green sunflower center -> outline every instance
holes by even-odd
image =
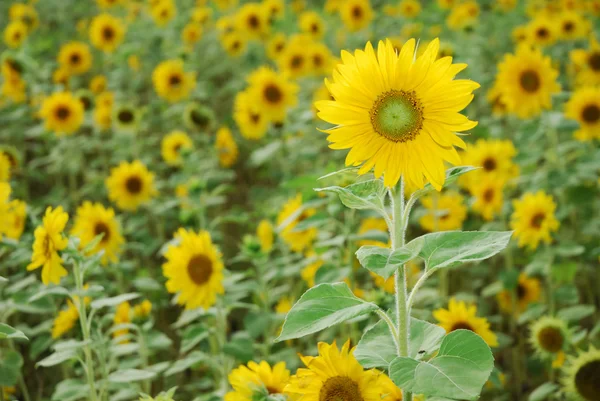
[[[541,347],[546,351],[553,353],[555,353],[561,350],[563,345],[564,339],[563,335],[560,329],[553,327],[546,327],[541,329],[537,336]]]
[[[531,226],[537,229],[541,228],[543,222],[545,218],[545,214],[540,212],[534,215],[531,220]]]
[[[322,385],[319,395],[319,401],[363,401],[363,399],[358,384],[348,377],[340,376],[336,376],[328,379]]]
[[[588,62],[588,64],[592,70],[596,71],[600,71],[600,52],[594,52],[589,55]]]
[[[188,263],[187,268],[188,273],[190,278],[195,284],[200,285],[204,284],[209,280],[211,276],[213,271],[212,262],[206,255],[199,254],[192,257]]]
[[[582,118],[586,123],[593,124],[599,121],[600,119],[600,109],[597,105],[593,104],[588,105],[583,108],[582,112]]]
[[[273,84],[270,84],[265,87],[264,92],[265,99],[270,103],[276,104],[280,102],[283,98],[283,94],[281,90],[277,85]]]
[[[579,368],[574,379],[576,389],[580,396],[582,396],[584,400],[594,401],[598,399],[598,394],[600,394],[600,360],[593,360]]]
[[[130,194],[137,194],[141,192],[143,184],[139,176],[132,176],[127,179],[125,183],[125,186],[127,190]]]
[[[461,329],[472,331],[474,331],[473,327],[467,322],[461,321],[459,322],[457,322],[451,327],[450,332]]]
[[[95,226],[94,227],[94,235],[97,236],[101,234],[103,234],[103,236],[101,242],[107,242],[110,236],[110,230],[108,226],[103,222],[97,222]]]
[[[537,91],[540,87],[541,81],[540,83],[540,78],[537,72],[533,70],[527,70],[522,72],[520,76],[520,82],[521,86],[526,92],[533,93]]]
[[[373,128],[377,133],[394,142],[406,142],[415,139],[422,127],[423,119],[422,107],[414,92],[409,92],[392,90],[379,95],[370,111],[370,118]]]

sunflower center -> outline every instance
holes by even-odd
[[[271,386],[267,386],[266,389],[269,395],[270,394],[279,394],[281,391],[277,388]]]
[[[468,323],[463,321],[455,323],[453,326],[452,325],[450,332],[461,329],[472,331],[474,331],[472,326]]]
[[[169,84],[173,86],[178,86],[182,81],[181,76],[178,74],[174,74],[169,77]]]
[[[70,56],[70,60],[72,64],[79,64],[79,63],[81,60],[81,58],[79,54],[75,53]]]
[[[563,335],[561,331],[555,327],[544,327],[538,334],[538,340],[540,344],[543,349],[549,352],[555,353],[561,350],[563,345],[564,340]]]
[[[545,214],[543,213],[536,213],[531,219],[531,223],[530,221],[531,226],[537,229],[541,228],[543,222],[545,218]]]
[[[70,113],[70,109],[68,107],[64,106],[59,106],[56,110],[56,117],[61,120],[65,120],[69,117]]]
[[[599,121],[600,119],[600,109],[597,105],[593,104],[589,105],[587,105],[582,111],[582,115],[581,113],[582,118],[586,123],[593,124]]]
[[[566,21],[563,26],[563,30],[568,33],[572,32],[573,31],[575,26],[573,22],[571,21]]]
[[[102,35],[105,40],[110,41],[115,35],[114,30],[110,27],[104,27],[104,29],[102,31]]]
[[[313,33],[318,33],[320,29],[319,30],[319,26],[315,23],[313,23],[310,28]]]
[[[549,36],[549,32],[547,28],[543,27],[540,27],[536,32],[538,37],[542,39],[544,39],[548,37]]]
[[[590,54],[588,60],[588,64],[591,69],[595,71],[600,71],[600,52],[595,52]]]
[[[319,67],[323,65],[323,57],[322,59],[321,55],[314,55],[313,58],[313,62],[316,67]]]
[[[278,86],[273,84],[270,84],[265,87],[264,91],[264,95],[266,99],[269,103],[275,103],[275,104],[280,102],[283,96],[282,92]]]
[[[134,194],[138,194],[142,189],[143,184],[140,178],[136,176],[132,176],[127,179],[125,183],[126,188],[129,193]]]
[[[241,46],[241,42],[237,41],[234,41],[231,46],[233,50],[237,50]]]
[[[275,49],[276,53],[280,53],[283,49],[284,47],[284,43],[278,43],[275,45]]]
[[[518,284],[516,289],[517,297],[519,300],[524,299],[527,293],[527,291],[525,287],[521,284]]]
[[[526,92],[533,93],[539,89],[540,85],[540,80],[539,76],[537,72],[532,70],[527,70],[522,72],[520,76],[520,82],[521,86]]]
[[[417,135],[422,127],[423,117],[422,107],[414,92],[409,92],[392,90],[379,95],[370,111],[370,117],[373,128],[377,133],[394,142],[406,142],[414,139]]]
[[[134,117],[133,113],[129,110],[123,110],[119,112],[117,118],[118,116],[119,121],[123,122],[124,123],[131,123],[129,122],[133,121]]]
[[[355,6],[352,10],[352,15],[354,18],[359,19],[362,17],[363,13],[363,11],[361,7],[359,6]]]
[[[363,401],[358,384],[348,377],[340,376],[336,376],[328,379],[322,385],[319,395],[319,401]]]
[[[482,167],[487,171],[492,171],[496,169],[497,165],[496,161],[495,159],[490,157],[490,158],[485,159],[482,164]]]
[[[209,280],[211,276],[213,271],[212,262],[206,255],[199,254],[192,257],[188,263],[187,268],[188,273],[191,279],[195,284],[200,285],[205,283]]]
[[[103,236],[101,242],[105,242],[108,241],[110,234],[110,230],[108,226],[103,222],[97,222],[94,228],[94,232],[95,236],[97,236],[101,234],[103,234]]]
[[[208,122],[208,120],[205,115],[201,113],[197,110],[192,110],[190,114],[191,121],[195,124],[202,127],[206,126]]]
[[[494,198],[494,190],[490,188],[488,189],[486,189],[483,194],[483,198],[485,202],[490,203]]]
[[[303,64],[304,60],[302,56],[298,55],[296,55],[291,58],[290,64],[292,68],[300,68]]]
[[[260,114],[252,113],[249,114],[250,119],[253,123],[258,124],[260,121]]]
[[[251,15],[248,19],[248,24],[251,28],[256,29],[260,24],[260,22],[257,16],[255,15]]]
[[[600,360],[593,360],[579,368],[574,379],[576,389],[580,396],[581,396],[586,400],[592,401],[597,400],[598,394],[600,394]]]

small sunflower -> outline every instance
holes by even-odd
[[[248,95],[265,116],[272,121],[280,122],[284,120],[288,109],[297,103],[297,93],[299,89],[298,85],[290,81],[284,76],[267,67],[261,67],[250,74],[247,80],[250,86]]]
[[[262,7],[267,11],[265,11],[269,17],[269,19],[271,22],[275,20],[280,19],[284,16],[285,10],[285,0],[262,0]]]
[[[458,193],[453,191],[449,191],[441,195],[436,193],[422,198],[423,207],[428,211],[419,220],[421,227],[427,231],[431,232],[457,230],[461,228],[467,214],[467,208],[464,204],[464,197]]]
[[[96,96],[95,102],[98,107],[104,107],[111,108],[114,104],[114,93],[107,91],[105,91]]]
[[[594,139],[600,139],[600,88],[596,87],[585,87],[575,91],[569,100],[565,105],[565,117],[578,121],[580,128],[573,134],[576,139],[583,141]]]
[[[152,303],[148,300],[147,299],[134,306],[133,314],[135,318],[144,318],[149,316],[152,310]]]
[[[564,40],[576,40],[585,37],[589,30],[589,22],[578,13],[573,11],[565,11],[559,14],[560,39]]]
[[[496,78],[497,85],[502,88],[502,100],[506,105],[507,109],[521,118],[529,118],[539,115],[543,109],[551,109],[551,95],[560,91],[560,86],[557,82],[558,72],[552,65],[549,57],[543,55],[539,49],[526,46],[520,46],[515,54],[507,54],[498,66],[498,74]]]
[[[199,131],[203,132],[210,131],[212,127],[215,120],[214,112],[209,108],[196,103],[190,103],[185,108],[183,117],[185,125],[190,129]]]
[[[69,92],[57,92],[45,98],[40,111],[40,115],[45,121],[45,126],[47,130],[54,131],[59,136],[72,134],[80,128],[84,120],[84,109],[83,105],[79,99]]]
[[[439,326],[443,328],[449,333],[455,330],[463,329],[472,331],[479,335],[491,347],[497,347],[498,343],[496,335],[490,329],[490,325],[487,319],[476,316],[478,308],[474,305],[467,306],[466,302],[456,300],[452,297],[449,302],[448,309],[441,308],[434,311],[433,316],[439,322]]]
[[[541,14],[529,23],[528,28],[530,32],[528,36],[533,43],[538,46],[547,46],[555,43],[557,39],[559,34],[556,23],[549,18],[545,14]]]
[[[62,259],[58,252],[64,250],[68,244],[68,239],[62,235],[69,218],[68,214],[64,212],[62,206],[56,208],[48,207],[46,211],[41,225],[37,227],[34,233],[35,239],[33,246],[33,252],[31,262],[27,267],[28,272],[42,267],[42,281],[46,286],[50,283],[59,284],[62,277],[66,276],[67,272],[62,263]]]
[[[11,21],[21,21],[26,25],[29,32],[33,30],[37,27],[39,23],[39,19],[38,14],[33,5],[29,4],[19,3],[15,3],[10,7],[9,12],[9,16]]]
[[[513,160],[516,155],[516,149],[511,140],[485,139],[479,139],[474,144],[467,147],[462,156],[463,164],[481,168],[464,175],[459,178],[459,184],[464,187],[469,188],[484,181],[497,181],[505,183],[519,175],[519,167]]]
[[[284,33],[278,32],[272,36],[270,40],[266,43],[266,49],[268,57],[273,60],[277,60],[285,49],[287,43],[287,39]]]
[[[298,23],[301,31],[316,40],[320,40],[324,36],[325,30],[325,24],[323,20],[319,14],[313,11],[306,11],[300,15]]]
[[[215,144],[215,148],[218,154],[220,165],[223,167],[231,167],[237,161],[238,155],[238,147],[229,128],[225,127],[221,127],[216,134]]]
[[[5,220],[6,225],[4,228],[3,233],[9,238],[15,240],[19,240],[25,228],[27,208],[25,201],[15,199],[9,202],[7,206],[7,210],[5,211],[6,221]]]
[[[281,53],[277,60],[277,63],[280,71],[281,71],[289,77],[293,79],[307,74],[310,70],[310,61],[306,52],[306,48],[313,42],[305,37],[297,35],[293,35],[289,40],[284,49]]]
[[[515,238],[517,238],[520,247],[528,246],[532,250],[536,249],[541,241],[548,244],[552,241],[551,233],[557,231],[559,227],[559,223],[555,216],[556,204],[551,196],[542,191],[534,193],[526,193],[521,199],[513,201],[514,211],[511,217],[511,227],[514,231]]]
[[[122,22],[118,19],[108,14],[100,14],[93,19],[90,25],[89,33],[90,35],[90,40],[93,46],[107,53],[111,53],[122,43],[125,33],[125,28]]]
[[[4,217],[8,212],[8,208],[11,191],[11,188],[9,184],[5,182],[0,182],[0,212]],[[7,219],[2,218],[4,219],[0,219],[0,239],[2,239],[4,233],[6,232],[8,223]]]
[[[183,161],[180,153],[182,149],[186,149],[191,150],[193,147],[193,143],[190,137],[184,131],[173,131],[164,137],[161,143],[161,154],[166,163],[171,166],[180,166]]]
[[[539,301],[541,294],[541,285],[539,280],[521,273],[519,276],[517,286],[514,292],[509,290],[504,290],[497,294],[497,298],[500,308],[503,312],[517,315],[525,311],[530,304]],[[513,306],[512,298],[514,293],[516,304],[516,310]]]
[[[97,95],[107,90],[107,78],[103,75],[95,75],[91,80],[89,84],[89,89],[96,95]]]
[[[261,108],[254,100],[249,90],[237,93],[235,100],[233,117],[241,133],[246,139],[253,140],[258,140],[264,137],[269,127],[269,121],[263,110]]]
[[[272,250],[273,246],[274,233],[273,232],[273,227],[269,220],[263,219],[258,224],[256,233],[260,243],[261,251],[264,253],[268,253]]]
[[[339,10],[340,16],[344,24],[349,31],[354,32],[361,30],[369,25],[373,18],[374,14],[369,0],[345,0],[340,6]]]
[[[568,366],[564,371],[564,376],[562,382],[564,387],[564,391],[570,401],[597,401],[600,393],[600,351],[595,349],[593,346],[588,351],[580,353],[579,356],[569,359]]]
[[[84,89],[79,89],[75,94],[75,95],[79,101],[80,101],[83,106],[85,112],[89,111],[93,108],[94,104],[94,99],[93,94],[91,91]]]
[[[196,84],[195,79],[195,73],[185,71],[183,61],[178,59],[162,61],[154,70],[152,76],[152,80],[156,91],[159,96],[171,102],[176,102],[188,98],[190,93],[194,88]]]
[[[328,47],[324,43],[320,42],[315,42],[310,45],[308,50],[310,63],[310,68],[311,72],[317,75],[325,75],[330,72],[333,59],[330,51]]]
[[[181,35],[182,40],[186,45],[191,47],[197,43],[201,39],[202,35],[202,28],[199,24],[195,23],[188,23],[184,28]]]
[[[288,382],[290,377],[290,372],[286,367],[285,362],[280,362],[271,367],[265,360],[258,363],[251,361],[246,365],[242,365],[237,368],[232,370],[228,377],[229,382],[234,390],[225,394],[224,401],[252,401],[265,396],[272,396],[283,393],[283,389]]]
[[[106,265],[109,261],[113,263],[117,262],[124,240],[121,234],[121,230],[112,208],[105,208],[102,204],[85,201],[78,209],[74,220],[74,224],[70,234],[79,237],[81,248],[85,247],[93,241],[96,236],[103,234],[103,236],[99,243],[89,252],[94,255],[102,250],[104,253],[100,262]]]
[[[111,8],[118,5],[123,3],[123,0],[96,0],[96,2],[100,8]]]
[[[590,41],[588,49],[579,49],[573,50],[570,54],[570,58],[574,65],[576,73],[576,80],[578,84],[585,86],[594,86],[600,84],[600,44],[596,39],[592,38]]]
[[[354,55],[346,52],[341,53],[343,62],[334,71],[332,82],[326,81],[330,92],[335,100],[316,102],[320,118],[337,126],[325,131],[332,149],[351,149],[346,158],[346,166],[362,165],[358,173],[365,174],[373,168],[376,177],[384,176],[384,184],[389,187],[394,187],[403,175],[410,188],[422,188],[424,184],[423,176],[439,191],[445,180],[444,160],[456,165],[462,161],[453,146],[466,147],[465,143],[455,133],[473,128],[477,123],[458,113],[473,99],[472,91],[480,86],[476,83],[468,80],[453,80],[454,76],[465,68],[465,64],[452,65],[450,57],[436,60],[440,40],[433,40],[422,55],[415,59],[415,41],[411,38],[397,54],[390,41],[380,42],[377,54],[371,44],[367,44],[365,51],[357,50]]]
[[[52,338],[56,339],[61,337],[73,328],[79,319],[79,314],[76,306],[72,302],[71,300],[67,300],[67,308],[60,311],[55,319],[54,318],[51,334]]]
[[[489,221],[493,220],[495,216],[501,212],[503,205],[503,193],[504,183],[500,180],[486,179],[478,182],[474,182],[469,188],[470,193],[475,197],[475,201],[472,206],[473,210],[480,214],[485,220]]]
[[[124,302],[119,304],[116,308],[115,314],[113,318],[113,325],[117,326],[131,323],[131,306],[129,302]],[[126,338],[122,338],[127,336],[129,332],[129,328],[121,328],[113,331],[113,338],[118,339],[118,343],[121,344],[127,343],[130,341]]]
[[[316,237],[318,232],[316,228],[312,227],[304,230],[296,230],[295,227],[301,222],[316,213],[316,209],[303,207],[301,194],[299,194],[287,201],[281,210],[278,215],[277,224],[279,227],[286,222],[286,226],[282,229],[280,233],[283,239],[293,251],[300,252],[307,248]]]
[[[119,208],[123,210],[134,211],[142,204],[151,199],[157,192],[154,186],[154,174],[151,173],[141,161],[137,160],[130,163],[124,161],[120,163],[118,167],[112,168],[110,176],[106,179],[105,184],[108,190],[108,195],[110,200],[116,203]]]
[[[251,39],[260,39],[268,35],[270,28],[269,20],[270,16],[265,8],[261,7],[260,3],[245,3],[237,12],[235,22],[238,31],[243,35]]]
[[[190,17],[191,22],[198,24],[201,27],[209,23],[212,18],[213,12],[212,8],[208,7],[198,7],[194,8]]]
[[[238,57],[245,53],[247,46],[247,39],[242,35],[237,32],[231,32],[221,37],[221,43],[223,47],[226,51],[231,57]]]
[[[418,16],[421,12],[422,7],[419,1],[415,0],[402,0],[398,6],[398,10],[400,14],[406,18],[414,18]]]
[[[558,318],[548,316],[544,316],[531,324],[529,341],[532,345],[540,357],[554,360],[568,348],[570,334],[566,322]]]
[[[132,106],[128,105],[120,105],[115,107],[114,106],[113,115],[111,121],[113,121],[116,129],[119,131],[129,133],[134,133],[138,127],[140,118],[140,113],[137,109]]]
[[[327,401],[346,400],[381,401],[381,386],[379,380],[381,373],[375,370],[364,370],[354,357],[350,348],[350,341],[345,342],[340,351],[334,341],[331,345],[323,342],[318,343],[319,356],[315,357],[307,356],[301,356],[302,361],[307,368],[298,368],[296,375],[292,376],[284,391],[293,399],[301,399],[305,401]]]
[[[58,56],[58,63],[62,66],[72,75],[80,75],[89,71],[92,65],[92,55],[88,45],[82,42],[69,42],[61,47]]]
[[[21,45],[27,37],[28,33],[28,28],[23,22],[19,21],[14,21],[9,23],[6,27],[4,31],[4,41],[7,46],[11,48],[17,48],[21,46]]]
[[[223,265],[220,253],[212,242],[209,232],[203,231],[196,233],[180,228],[175,236],[178,244],[169,246],[165,254],[167,262],[163,264],[163,274],[167,278],[166,287],[169,293],[177,293],[177,303],[185,306],[187,310],[200,307],[206,309],[215,304],[217,294],[224,294],[223,279]]]
[[[177,13],[177,9],[175,4],[173,0],[162,0],[155,5],[150,8],[151,15],[154,21],[157,26],[162,27],[166,26],[170,21],[174,19]]]

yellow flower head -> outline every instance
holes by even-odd
[[[6,182],[10,180],[11,174],[12,165],[9,156],[5,153],[1,151],[0,152],[0,182]]]
[[[230,32],[221,37],[221,43],[223,47],[230,56],[234,57],[238,57],[244,54],[247,48],[247,40],[244,36],[237,32]]]
[[[180,166],[183,161],[180,153],[182,149],[186,149],[191,150],[193,147],[193,143],[190,137],[184,131],[173,131],[164,137],[161,143],[161,152],[163,159],[168,165],[175,166]]]
[[[296,230],[295,228],[298,224],[316,213],[316,209],[303,207],[301,194],[299,194],[287,201],[278,215],[277,224],[279,226],[286,224],[280,233],[283,239],[293,251],[300,252],[307,248],[316,237],[318,232],[315,227],[308,228],[303,230]]]
[[[31,263],[27,266],[27,270],[31,271],[42,267],[42,281],[46,286],[51,282],[55,284],[59,284],[61,278],[67,275],[67,271],[62,264],[62,259],[57,252],[63,250],[68,246],[68,239],[63,236],[63,231],[69,218],[68,214],[64,212],[62,206],[59,206],[55,209],[49,207],[47,208],[41,225],[37,227],[34,233],[35,238]]]
[[[236,15],[235,20],[235,26],[240,33],[250,39],[260,39],[267,36],[270,30],[269,18],[270,17],[266,9],[262,7],[259,3],[247,3],[241,6]]]
[[[273,60],[277,60],[285,49],[287,41],[286,37],[283,33],[279,32],[272,36],[270,40],[266,43],[266,49],[268,57]]]
[[[596,86],[600,84],[600,44],[597,40],[592,38],[590,41],[588,49],[575,49],[570,54],[571,61],[576,72],[576,80],[579,85],[586,86]]]
[[[225,127],[221,127],[216,133],[215,148],[218,154],[219,159],[221,167],[231,167],[237,161],[238,153],[238,149],[237,145],[229,128]]]
[[[6,27],[4,31],[4,41],[7,46],[11,48],[16,48],[21,46],[21,45],[27,37],[28,33],[28,28],[23,22],[19,21],[14,21],[9,23]]]
[[[157,194],[154,184],[154,174],[151,173],[142,162],[136,160],[130,163],[124,161],[120,163],[118,167],[112,168],[110,176],[106,179],[105,184],[108,190],[108,195],[110,200],[116,203],[119,208],[123,210],[134,211],[142,204],[144,204]]]
[[[286,367],[285,362],[280,362],[271,367],[265,360],[258,363],[251,361],[246,365],[242,365],[237,368],[232,370],[228,377],[233,390],[227,393],[224,398],[225,401],[251,401],[256,399],[258,394],[269,395],[282,394],[285,386],[288,382],[290,377],[290,372]]]
[[[319,14],[314,11],[306,11],[300,15],[298,23],[301,31],[316,40],[320,40],[324,36],[325,30],[325,24],[323,20]]]
[[[106,91],[107,87],[107,80],[105,76],[103,75],[97,75],[92,78],[89,85],[89,89],[95,94],[98,95],[101,93]]]
[[[484,341],[491,347],[497,347],[498,343],[496,335],[490,330],[490,325],[486,318],[476,317],[477,309],[476,305],[468,305],[464,302],[451,298],[449,302],[448,309],[441,308],[434,311],[433,316],[439,322],[439,326],[445,329],[447,333],[460,329],[470,330],[481,336]]]
[[[358,230],[358,234],[366,234],[370,232],[374,232],[379,233],[388,234],[388,227],[386,222],[383,218],[377,217],[367,217],[362,220]],[[389,240],[387,243],[375,240],[370,240],[367,239],[358,241],[357,246],[373,246],[386,247],[386,248],[391,246],[391,242]]]
[[[558,318],[548,316],[544,316],[531,324],[529,341],[535,349],[537,354],[543,358],[548,358],[555,359],[566,350],[569,345],[569,338],[570,334],[566,322]]]
[[[70,92],[56,92],[44,99],[40,112],[40,116],[45,120],[45,126],[47,130],[54,131],[57,136],[67,135],[72,134],[80,128],[84,120],[84,108],[82,102]]]
[[[461,228],[467,214],[467,208],[464,204],[464,197],[458,193],[453,191],[449,191],[443,194],[436,193],[422,198],[422,203],[427,213],[420,218],[419,223],[424,229],[430,232],[456,230]]]
[[[242,136],[250,140],[258,140],[264,137],[269,126],[269,120],[265,114],[264,110],[257,103],[249,90],[248,90],[237,93],[234,104],[234,112],[233,116]]]
[[[183,61],[178,59],[161,62],[155,69],[152,75],[152,80],[156,91],[159,96],[171,102],[176,102],[188,98],[190,93],[194,88],[196,84],[195,79],[195,73],[191,72],[185,72]]]
[[[257,229],[257,233],[256,233],[260,243],[262,253],[268,253],[272,250],[273,246],[274,235],[273,231],[273,227],[269,220],[263,219],[258,225]]]
[[[93,46],[107,53],[111,53],[122,43],[125,33],[125,28],[122,22],[118,19],[108,14],[100,14],[93,19],[90,25],[89,33],[90,35],[90,40]]]
[[[117,306],[113,320],[114,327],[123,324],[131,323],[131,305],[127,302],[123,302]],[[113,337],[116,339],[125,336],[129,333],[129,329],[125,328],[121,328],[113,332]],[[119,343],[126,343],[129,341],[126,339],[120,339]]]
[[[481,168],[464,175],[459,178],[460,185],[469,189],[475,185],[490,181],[494,181],[504,183],[518,176],[519,172],[519,167],[512,161],[516,154],[516,149],[511,140],[485,139],[479,139],[476,143],[467,147],[462,157],[464,165],[474,166]]]
[[[503,204],[503,192],[504,184],[501,180],[491,179],[485,179],[478,182],[474,182],[469,188],[471,194],[475,197],[475,201],[472,206],[474,211],[480,214],[485,220],[489,221],[493,220],[494,216],[501,212]]]
[[[137,318],[144,318],[150,315],[150,314],[152,310],[152,303],[148,300],[147,299],[142,302],[134,307],[134,316]]]
[[[369,0],[346,0],[340,4],[339,10],[340,16],[344,24],[349,31],[354,32],[361,30],[369,25],[373,18],[374,14]]]
[[[529,277],[522,272],[519,276],[517,286],[515,291],[503,290],[497,296],[498,302],[501,310],[505,313],[517,315],[525,311],[530,304],[539,301],[541,294],[541,288],[539,279]],[[513,295],[515,303],[513,308]]]
[[[534,193],[526,193],[521,199],[513,201],[514,211],[511,217],[511,227],[515,232],[514,234],[521,248],[527,246],[532,250],[536,249],[541,241],[548,244],[552,241],[551,233],[557,231],[559,227],[559,223],[555,216],[556,204],[551,196],[542,191]]]
[[[557,30],[557,26],[555,21],[553,21],[544,14],[541,14],[529,23],[528,28],[530,32],[528,37],[536,46],[547,46],[553,44],[557,40],[559,33]]]
[[[26,222],[26,209],[27,207],[25,202],[20,200],[12,200],[6,205],[8,209],[4,211],[6,217],[4,229],[0,228],[0,234],[4,233],[9,238],[15,240],[19,240],[24,230]]]
[[[297,103],[297,93],[299,89],[298,85],[286,79],[286,77],[276,72],[268,67],[261,67],[250,74],[247,80],[250,86],[248,90],[248,96],[251,100],[250,101],[263,111],[265,116],[272,121],[281,122],[285,119],[286,111]]]
[[[166,26],[177,14],[177,9],[175,4],[173,0],[160,0],[156,5],[152,6],[150,10],[152,17],[154,21],[157,26],[162,27]]]
[[[69,299],[67,308],[60,311],[57,316],[54,320],[51,334],[53,339],[59,338],[72,329],[75,325],[79,318],[79,314],[77,309],[75,305]]]
[[[217,294],[224,294],[223,279],[223,265],[220,253],[213,243],[208,232],[202,231],[196,233],[180,228],[175,236],[177,243],[169,246],[165,254],[167,262],[163,264],[163,274],[167,278],[166,287],[169,293],[177,293],[177,304],[185,305],[186,309],[192,309],[200,307],[207,309],[215,304]]]
[[[287,314],[291,309],[293,305],[293,301],[290,297],[284,296],[277,303],[275,307],[275,312],[279,314]]]
[[[92,67],[92,56],[88,45],[82,42],[69,42],[61,47],[58,57],[58,63],[70,73],[68,74],[77,75],[86,73]]]
[[[394,187],[402,175],[410,187],[421,188],[425,185],[423,176],[439,191],[445,180],[445,161],[455,165],[460,163],[460,157],[453,146],[466,147],[465,143],[455,133],[473,128],[477,124],[458,112],[469,104],[473,97],[472,91],[480,86],[471,80],[453,80],[456,74],[467,66],[463,64],[452,65],[450,57],[436,60],[440,40],[433,40],[422,55],[415,59],[415,40],[411,39],[403,46],[398,54],[389,40],[380,43],[376,54],[371,44],[367,44],[365,51],[357,50],[354,55],[342,51],[342,63],[334,70],[333,81],[326,81],[334,100],[316,102],[320,118],[337,126],[326,130],[331,149],[351,149],[346,158],[346,166],[362,166],[357,173],[364,174],[373,169],[376,177],[384,176],[385,186]]]
[[[184,43],[189,46],[192,46],[200,40],[202,36],[202,28],[199,24],[195,23],[188,23],[184,28],[181,36]]]
[[[313,42],[312,40],[304,35],[294,35],[289,40],[285,47],[277,59],[278,69],[291,78],[297,78],[305,75],[310,72],[310,60],[307,54],[306,50]]]
[[[569,100],[565,105],[565,117],[575,120],[579,123],[580,127],[574,134],[575,138],[582,141],[587,141],[593,139],[600,139],[600,88],[596,87],[585,87],[575,91]]]

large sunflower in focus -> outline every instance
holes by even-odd
[[[423,176],[439,191],[445,180],[445,170],[444,161],[454,164],[460,164],[460,157],[453,146],[465,147],[465,143],[455,133],[473,128],[477,123],[458,113],[473,100],[472,91],[480,86],[471,80],[453,80],[456,74],[465,68],[467,64],[452,64],[452,59],[447,57],[436,60],[439,47],[439,39],[433,40],[422,55],[415,59],[415,40],[411,39],[403,45],[398,55],[390,41],[380,42],[376,53],[371,44],[367,44],[365,51],[357,50],[353,55],[342,51],[342,63],[333,71],[333,82],[325,81],[334,99],[316,102],[320,118],[337,126],[325,131],[333,149],[351,149],[346,158],[346,165],[362,165],[358,174],[365,174],[373,168],[376,177],[384,176],[384,184],[389,187],[395,186],[402,175],[410,187],[421,188],[425,185]]]
[[[166,287],[169,293],[178,293],[177,302],[181,305],[185,305],[186,309],[191,309],[199,307],[206,309],[213,305],[216,301],[216,295],[224,293],[223,280],[223,264],[221,258],[221,254],[213,244],[209,233],[205,231],[196,233],[180,228],[176,235],[179,244],[170,246],[165,254],[167,261],[163,266],[163,274],[167,278]]]

